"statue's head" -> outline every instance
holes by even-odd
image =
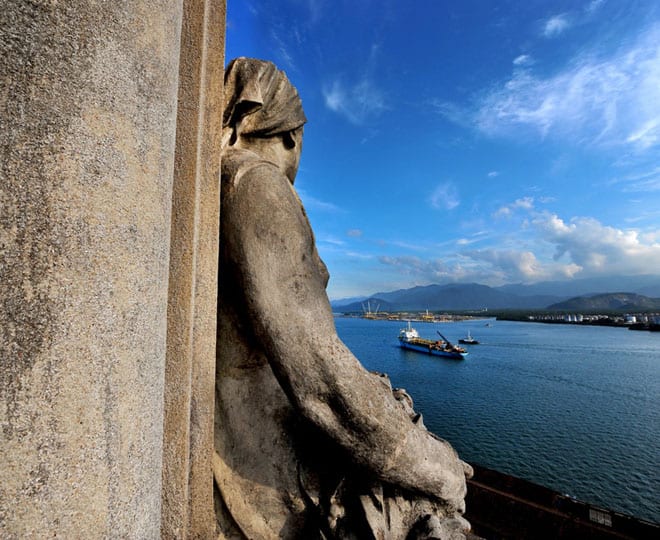
[[[302,129],[306,119],[298,93],[284,73],[271,62],[241,57],[232,61],[226,69],[224,82],[225,86],[222,147],[232,146],[249,149],[278,165],[293,183],[297,170],[302,146]]]

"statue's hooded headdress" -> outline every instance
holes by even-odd
[[[236,129],[235,136],[240,134],[267,137],[294,130],[302,126],[306,121],[300,98],[296,90],[283,72],[270,62],[242,57],[234,60],[229,64],[225,72],[224,84],[225,90],[223,121],[223,128],[230,127]]]

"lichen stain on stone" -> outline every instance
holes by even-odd
[[[10,1],[0,9],[0,55],[8,72],[0,72],[0,108],[8,123],[0,131],[0,380],[1,460],[4,464],[0,489],[0,537],[5,516],[17,538],[50,531],[86,531],[90,537],[150,537],[143,532],[156,529],[159,517],[159,446],[162,440],[162,411],[155,405],[162,391],[165,324],[161,322],[166,293],[171,164],[173,150],[176,69],[163,68],[179,56],[165,38],[151,56],[137,43],[142,32],[172,16],[172,40],[176,42],[176,9],[163,2],[148,3],[155,13],[142,13],[124,3]]]
[[[63,254],[61,243],[57,241],[55,211],[49,196],[58,181],[57,172],[51,168],[52,159],[61,149],[59,137],[77,113],[82,78],[87,71],[91,39],[70,39],[64,21],[75,21],[87,15],[74,7],[47,2],[33,3],[11,3],[0,11],[0,25],[4,28],[21,28],[21,32],[3,32],[0,45],[8,71],[3,78],[5,113],[10,121],[0,134],[2,187],[3,193],[0,217],[0,282],[4,290],[0,297],[0,354],[7,360],[0,365],[0,398],[6,401],[7,413],[2,422],[3,435],[10,436],[17,411],[17,393],[24,384],[23,377],[50,346],[61,307],[53,272]],[[84,28],[86,23],[80,22],[79,27]]]

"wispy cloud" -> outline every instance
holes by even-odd
[[[537,198],[538,202],[545,204],[552,203],[557,201],[557,198],[552,196],[542,196]]]
[[[377,82],[377,77],[380,51],[381,47],[378,42],[374,42],[362,53],[367,57],[361,62],[354,62],[354,66],[360,66],[360,72],[349,76],[345,74],[337,75],[326,80],[321,89],[325,105],[332,111],[341,115],[355,125],[364,125],[369,121],[379,117],[382,112],[389,109],[384,92]]]
[[[459,265],[450,265],[439,259],[433,259],[431,260],[413,256],[403,256],[397,257],[383,256],[378,259],[381,264],[393,267],[395,267],[400,274],[413,277],[417,279],[416,283],[429,283],[449,280],[454,280],[456,276],[463,276],[464,274]]]
[[[304,190],[298,187],[296,190],[303,204],[306,209],[314,209],[320,211],[332,213],[342,213],[345,211],[333,203],[318,199],[310,195]]]
[[[529,70],[514,70],[511,78],[493,89],[479,102],[474,120],[480,130],[491,135],[520,136],[520,128],[528,128],[543,136],[557,136],[577,143],[610,146],[627,146],[641,152],[660,144],[660,25],[655,25],[640,35],[632,45],[628,45],[609,58],[599,59],[597,52],[577,58],[565,69],[552,76],[544,78],[533,75]]]
[[[373,255],[360,252],[350,251],[343,252],[347,257],[355,259],[366,260],[372,259]]]
[[[511,216],[514,212],[514,211],[519,209],[526,210],[532,210],[534,207],[534,197],[523,197],[525,198],[520,198],[509,204],[501,206],[493,215],[495,218],[507,217]]]
[[[308,10],[310,18],[310,22],[315,25],[321,18],[325,4],[325,0],[304,0]]]
[[[281,35],[282,30],[278,31],[275,29],[271,29],[271,38],[274,48],[279,60],[285,68],[291,71],[297,71],[297,67],[289,47]]]
[[[656,210],[640,210],[632,216],[627,217],[624,221],[631,224],[646,222],[652,222],[654,227],[657,224],[660,217],[660,209]],[[660,241],[660,230],[649,233],[640,233],[640,238],[646,242],[656,242]]]
[[[419,242],[412,242],[403,240],[393,239],[380,239],[376,241],[381,248],[390,247],[400,248],[407,251],[422,252],[426,252],[430,250],[428,244],[424,244]]]
[[[491,171],[489,172],[488,172],[487,176],[491,178],[495,178],[495,177],[499,176],[499,172],[497,171]]]
[[[266,34],[269,38],[269,54],[273,55],[278,66],[290,72],[300,72],[301,66],[305,61],[303,50],[309,47],[307,43],[309,36],[315,32],[315,27],[322,20],[329,0],[295,0],[299,6],[300,16],[293,20],[285,16],[283,11],[274,3],[270,4],[265,2],[247,2],[247,9],[253,16],[267,22],[266,28],[268,28]]]
[[[386,244],[411,251],[415,251],[419,252],[428,251],[429,248],[427,246],[416,243],[397,240],[391,240],[384,243]]]
[[[566,14],[560,14],[552,17],[545,21],[543,25],[543,36],[548,37],[548,38],[557,36],[562,33],[571,26],[571,22]]]
[[[653,146],[658,140],[658,129],[660,125],[660,117],[655,117],[646,121],[640,126],[638,126],[636,130],[627,137],[626,142],[633,143],[637,143],[643,147]]]
[[[656,192],[660,191],[660,174],[658,176],[641,181],[634,184],[631,184],[623,188],[623,192]]]
[[[522,54],[517,57],[513,60],[513,64],[517,66],[527,66],[532,64],[533,60],[531,56],[526,54]]]
[[[346,233],[348,237],[356,238],[360,237],[363,235],[363,231],[359,229],[349,229]]]
[[[430,196],[429,201],[432,207],[436,209],[442,209],[451,210],[460,205],[460,201],[457,189],[453,183],[449,182],[445,182],[437,186]]]
[[[604,4],[604,0],[593,0],[585,7],[585,11],[589,14],[593,14]]]
[[[256,7],[252,2],[247,2],[247,8],[252,15],[254,16],[258,16],[260,13],[258,9]]]
[[[652,169],[628,175],[622,178],[614,180],[612,183],[621,185],[621,191],[631,193],[638,192],[653,192],[660,191],[660,167],[655,167]]]
[[[482,241],[482,238],[477,237],[474,237],[470,238],[460,238],[456,240],[456,245],[461,246],[465,246],[473,244]]]
[[[319,236],[318,241],[319,243],[323,243],[330,244],[334,246],[343,246],[347,243],[335,237],[327,235],[322,235],[324,236]]]
[[[375,85],[374,81],[366,77],[358,81],[347,85],[340,79],[336,79],[322,88],[322,92],[326,106],[331,110],[343,116],[350,122],[356,125],[362,125],[369,120],[379,116],[387,107],[383,92]]]
[[[471,125],[473,121],[472,115],[466,110],[451,102],[435,98],[428,101],[428,104],[436,113],[455,124],[467,127]]]

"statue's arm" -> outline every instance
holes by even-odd
[[[326,277],[320,266],[310,226],[299,201],[284,176],[265,164],[254,169],[228,193],[223,193],[222,218],[223,249],[230,268],[219,270],[233,272],[245,295],[245,309],[253,324],[255,336],[268,355],[273,371],[290,400],[300,413],[350,452],[356,462],[376,473],[382,480],[443,499],[455,507],[460,507],[465,494],[465,482],[463,466],[451,446],[413,423],[386,385],[375,376],[366,371],[336,335],[334,321],[325,291]]]

